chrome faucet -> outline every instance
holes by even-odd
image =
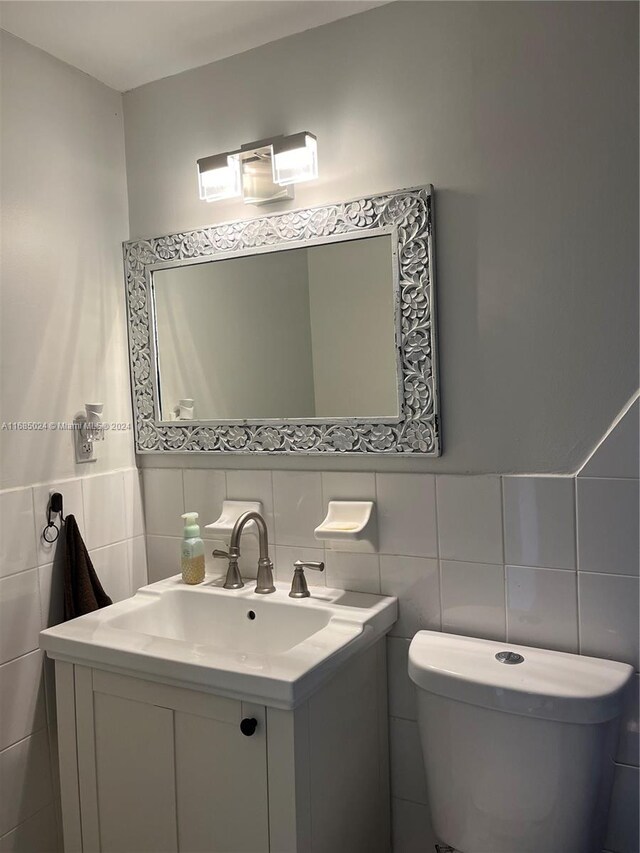
[[[246,524],[254,520],[258,529],[259,541],[259,554],[257,580],[255,593],[266,594],[276,591],[273,582],[273,565],[268,552],[268,535],[266,523],[262,515],[255,511],[247,511],[238,517],[233,528],[228,552],[215,549],[212,555],[217,558],[227,558],[229,562],[227,573],[223,587],[227,589],[241,589],[244,585],[239,569],[238,562],[240,555],[240,538]]]

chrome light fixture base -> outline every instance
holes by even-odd
[[[295,198],[294,185],[281,186],[273,180],[273,150],[271,145],[266,145],[261,147],[241,152],[240,157],[241,162],[242,192],[244,204],[262,205]]]
[[[244,144],[239,149],[202,158],[197,161],[200,198],[208,202],[242,197],[246,204],[261,205],[294,198],[294,184],[315,179],[318,175],[316,136],[306,131],[287,136],[281,135]]]

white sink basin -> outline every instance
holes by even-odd
[[[223,590],[221,579],[210,579],[197,586],[185,586],[178,576],[142,588],[133,598],[41,632],[41,646],[50,657],[203,690],[285,709],[294,708],[330,677],[345,660],[370,645],[386,633],[397,619],[397,602],[395,598],[330,589],[316,589],[308,599],[289,599],[289,585],[277,583],[275,594],[257,595],[250,580],[242,590]]]
[[[217,649],[253,655],[277,655],[287,651],[318,632],[330,622],[331,614],[326,608],[308,607],[296,607],[280,601],[270,601],[262,595],[249,605],[246,598],[234,594],[194,595],[195,589],[180,584],[177,588],[168,589],[152,597],[146,595],[135,609],[110,617],[110,627],[155,637],[181,641],[194,645],[212,646]]]

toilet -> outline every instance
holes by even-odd
[[[601,852],[611,785],[618,724],[625,689],[633,671],[629,664],[436,632],[420,630],[412,640],[409,652],[409,674],[417,689],[419,726],[434,833],[441,843],[460,853],[597,853]]]

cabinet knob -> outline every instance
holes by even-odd
[[[248,737],[252,736],[255,732],[258,724],[258,721],[254,718],[245,718],[240,722],[240,727],[242,734]]]

